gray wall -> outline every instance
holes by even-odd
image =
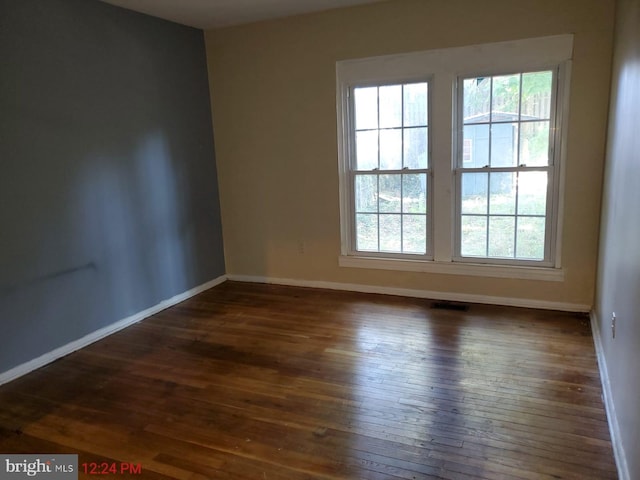
[[[596,312],[613,402],[631,479],[640,479],[640,246],[640,141],[638,121],[640,109],[640,0],[619,0],[617,4],[617,18],[605,184],[602,218]],[[610,328],[612,311],[617,315],[617,331],[614,339]]]
[[[223,274],[224,265],[216,172],[203,32],[114,7],[92,0],[0,0],[0,373]]]

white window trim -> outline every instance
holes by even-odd
[[[375,258],[359,256],[344,255],[339,257],[339,266],[357,268],[417,272],[453,275],[475,276],[499,278],[552,281],[564,281],[565,275],[565,270],[561,268],[533,267],[513,265],[482,264],[428,261],[419,261],[407,259],[387,258]]]
[[[336,64],[337,87],[336,91],[341,237],[340,266],[427,272],[450,274],[491,276],[559,281],[565,277],[560,262],[563,203],[562,189],[566,151],[569,73],[573,47],[573,34],[522,40],[341,61]],[[562,134],[556,129],[557,166],[555,178],[554,235],[551,240],[555,248],[552,265],[536,266],[513,264],[500,265],[501,261],[485,260],[456,263],[454,251],[455,220],[455,177],[453,170],[456,144],[454,120],[455,82],[458,77],[473,74],[493,75],[502,71],[507,72],[540,70],[554,68],[562,64],[563,72],[558,78],[558,92],[563,102],[559,110],[556,124],[561,126]],[[431,202],[428,206],[432,228],[431,251],[433,261],[404,258],[387,258],[382,254],[375,256],[353,255],[351,251],[351,196],[349,183],[349,91],[353,86],[366,84],[419,81],[430,77],[430,167],[433,172]]]

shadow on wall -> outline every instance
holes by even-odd
[[[86,180],[80,182],[76,203],[82,207],[85,243],[99,246],[98,263],[106,267],[106,289],[111,305],[119,304],[135,312],[138,305],[137,297],[143,292],[147,292],[157,298],[167,298],[188,288],[185,258],[192,245],[184,244],[183,231],[184,205],[180,204],[175,183],[176,175],[168,147],[161,134],[152,134],[143,139],[133,151],[131,171],[121,171],[107,160],[96,162],[96,168],[87,173]]]
[[[0,373],[219,276],[224,273],[221,230],[206,67],[202,32],[107,5],[96,1],[74,0],[26,0],[19,2],[0,0],[0,56],[3,60],[3,73],[0,77],[0,117],[2,173],[0,179],[0,326],[5,338],[13,339],[0,348]]]
[[[17,342],[2,348],[0,367],[10,366],[15,355],[32,350],[43,353],[104,326],[187,290],[223,273],[214,271],[208,274],[198,271],[198,261],[208,258],[196,221],[188,212],[198,212],[187,186],[189,174],[177,164],[163,134],[155,133],[144,137],[131,154],[119,157],[130,159],[127,166],[113,160],[119,156],[95,156],[90,162],[82,162],[77,172],[65,171],[63,176],[70,182],[56,182],[60,203],[40,203],[35,192],[22,208],[10,199],[5,205],[16,205],[15,213],[32,217],[19,228],[2,236],[14,243],[10,271],[18,274],[12,278],[3,276],[0,286],[0,318],[9,338],[25,338],[30,347]]]

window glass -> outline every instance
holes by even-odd
[[[356,164],[354,180],[355,228],[355,247],[357,251],[370,252],[426,254],[428,241],[427,235],[428,147],[428,82],[359,87],[354,88],[355,127],[354,131]]]
[[[458,220],[460,245],[459,249],[461,257],[479,257],[524,260],[543,260],[548,240],[546,221],[549,214],[547,205],[548,189],[552,87],[553,71],[537,72],[467,78],[458,84],[464,89],[458,94],[462,100],[460,124],[463,135],[458,161],[461,172],[459,187],[460,216]]]

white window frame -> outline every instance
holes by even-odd
[[[416,261],[432,260],[432,221],[431,208],[432,198],[431,194],[432,186],[432,172],[430,155],[431,135],[430,125],[431,119],[430,102],[431,92],[430,94],[431,85],[430,78],[414,78],[407,80],[370,84],[366,83],[350,86],[347,92],[349,113],[347,120],[347,129],[348,135],[346,139],[349,151],[347,170],[348,180],[346,186],[350,204],[346,213],[348,226],[345,232],[346,253],[350,256],[412,260]],[[398,253],[378,251],[356,251],[356,237],[355,178],[358,173],[362,175],[363,171],[358,171],[356,167],[355,128],[355,102],[354,89],[360,87],[379,87],[398,84],[410,84],[412,83],[428,83],[427,114],[428,122],[427,127],[428,145],[427,158],[427,167],[423,169],[395,170],[384,170],[376,169],[372,174],[382,175],[386,173],[393,174],[401,174],[422,173],[426,174],[427,187],[426,246],[425,254],[409,253]]]
[[[568,111],[568,91],[573,43],[572,34],[530,39],[352,60],[338,61],[336,67],[336,87],[341,243],[340,266],[380,269],[557,281],[564,280],[564,271],[561,266],[562,192]],[[505,72],[523,72],[557,69],[557,111],[554,134],[555,144],[554,156],[555,174],[553,180],[550,255],[547,264],[487,259],[461,259],[457,253],[458,234],[456,230],[457,218],[456,171],[459,143],[455,120],[457,104],[456,82],[459,78],[477,75],[493,76]],[[431,253],[428,258],[418,260],[408,255],[364,255],[353,250],[353,192],[351,184],[350,165],[352,152],[350,142],[351,109],[349,93],[356,86],[424,81],[429,78],[429,167],[433,175],[430,184],[428,211],[431,228]]]
[[[499,265],[512,265],[546,267],[559,267],[555,260],[557,240],[557,229],[558,203],[560,186],[558,168],[561,162],[560,155],[561,129],[561,119],[563,108],[557,104],[563,94],[559,87],[563,84],[563,80],[566,75],[566,61],[555,66],[515,72],[495,72],[491,74],[484,73],[459,76],[456,80],[455,115],[454,141],[455,145],[453,164],[455,180],[455,213],[454,252],[453,261],[471,263]],[[463,80],[469,78],[487,76],[498,76],[525,73],[542,70],[552,71],[550,118],[550,131],[549,158],[548,166],[518,166],[502,168],[488,167],[470,169],[464,166],[463,154],[464,149],[462,132],[463,126],[462,116]],[[461,208],[462,172],[466,171],[479,172],[491,172],[502,171],[524,172],[529,171],[546,171],[548,175],[548,181],[545,218],[545,234],[544,257],[541,261],[510,258],[484,257],[465,257],[461,255]]]

